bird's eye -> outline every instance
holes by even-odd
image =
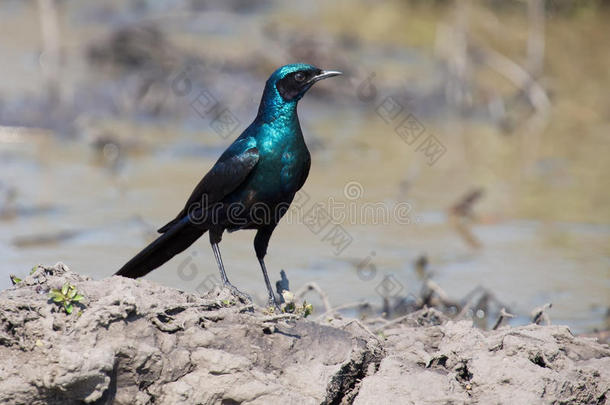
[[[303,82],[301,81],[305,80],[305,75],[301,72],[297,72],[294,77],[295,81],[299,82]]]

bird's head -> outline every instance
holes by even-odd
[[[343,74],[337,71],[324,71],[312,65],[300,63],[296,63],[283,66],[276,70],[270,77],[267,82],[267,89],[272,91],[275,95],[281,97],[282,101],[287,102],[295,102],[301,99],[306,92],[310,89],[315,82],[334,76]]]

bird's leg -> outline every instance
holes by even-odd
[[[225,271],[220,252],[219,247],[217,243],[213,243],[212,247],[219,269],[221,278],[223,285],[231,290],[233,294],[246,301],[252,302],[252,300],[250,296],[242,292],[229,282]]]
[[[213,242],[212,247],[215,257],[220,273],[221,279],[223,283],[223,285],[231,285],[227,277],[222,260],[218,244]]]
[[[275,307],[279,309],[280,307],[272,288],[263,258],[259,258],[259,262],[262,270],[265,282],[269,293],[268,300],[269,305],[273,305]]]
[[[218,244],[220,241],[220,237],[212,232],[210,232],[210,240],[212,247],[217,263],[219,269],[220,275],[223,285],[231,290],[233,294],[246,301],[252,302],[252,299],[248,295],[240,291],[234,286],[230,283],[226,274],[222,260]]]
[[[271,235],[273,231],[274,227],[268,227],[259,229],[255,237],[254,243],[255,251],[261,267],[268,292],[268,299],[269,305],[272,305],[279,310],[280,306],[278,300],[277,300],[269,279],[267,270],[264,262],[264,258]]]

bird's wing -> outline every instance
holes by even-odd
[[[259,159],[259,153],[256,145],[256,141],[252,136],[234,141],[221,156],[213,167],[203,178],[194,189],[183,209],[176,218],[158,230],[159,233],[164,233],[180,220],[188,214],[188,209],[198,203],[198,207],[204,208],[223,199],[227,195],[236,189],[246,178],[257,163]]]

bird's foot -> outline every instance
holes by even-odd
[[[239,298],[241,302],[245,304],[249,304],[253,302],[251,297],[247,294],[242,292],[229,282],[228,281],[224,283],[224,287],[229,289],[233,295]]]
[[[274,293],[274,295],[269,295],[267,303],[268,307],[272,307],[280,313],[282,312],[280,304],[276,298]]]

